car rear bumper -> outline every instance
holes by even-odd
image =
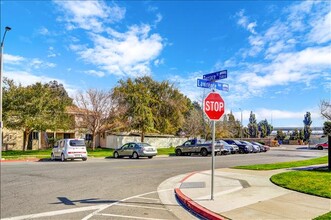
[[[157,155],[157,152],[153,151],[154,152],[144,151],[142,152],[140,152],[139,155],[140,157],[144,157],[155,156]]]
[[[78,159],[87,158],[87,154],[85,153],[86,154],[82,153],[84,154],[80,153],[76,153],[78,154],[66,154],[66,158],[69,159]]]

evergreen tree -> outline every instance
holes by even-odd
[[[255,114],[254,115],[252,111],[251,111],[249,119],[248,130],[250,139],[251,138],[257,138],[258,136],[258,126],[256,121]]]
[[[304,127],[304,141],[309,141],[311,133],[311,129],[310,127],[312,123],[311,117],[311,113],[310,112],[306,112],[306,114],[304,116],[304,121],[303,119]]]
[[[278,141],[283,141],[285,139],[286,135],[282,130],[278,130],[277,133],[276,137]]]

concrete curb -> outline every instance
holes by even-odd
[[[13,160],[7,159],[2,159],[1,158],[0,163],[13,162],[36,162],[42,160],[40,159],[17,159]]]
[[[196,214],[205,218],[209,220],[225,220],[225,218],[224,218],[216,213],[215,213],[193,201],[192,199],[188,197],[177,187],[174,190],[176,196],[181,203],[186,206],[186,208]],[[182,183],[191,176],[195,174],[197,172],[194,172],[185,177],[179,182]]]

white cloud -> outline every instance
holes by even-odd
[[[54,68],[56,65],[57,64],[41,60],[37,58],[33,58],[28,64],[28,66],[35,69],[46,68]]]
[[[331,41],[331,11],[324,16],[312,21],[312,27],[313,27],[308,35],[308,40],[311,42],[321,43],[325,43]]]
[[[312,120],[313,121],[312,126],[322,126],[323,122],[322,122],[320,114],[319,109],[316,108],[304,109],[296,111],[291,111],[279,109],[274,109],[260,108],[254,110],[248,110],[242,109],[242,117],[244,127],[249,123],[249,119],[251,111],[255,114],[257,122],[259,122],[265,119],[271,124],[275,127],[283,127],[281,126],[290,127],[303,127],[303,121],[305,113],[310,111]],[[241,112],[238,108],[238,110],[232,112],[237,120],[241,120]],[[230,113],[230,110],[227,110],[227,113]]]
[[[321,46],[320,43],[330,42],[331,34],[331,12],[325,9],[325,6],[330,6],[329,3],[321,2],[311,2],[301,2],[293,4],[284,10],[282,16],[263,31],[260,33],[253,33],[248,38],[249,48],[239,50],[244,60],[239,61],[237,56],[230,58],[231,63],[236,63],[239,70],[235,76],[235,82],[239,82],[240,86],[234,86],[231,90],[231,96],[240,100],[245,99],[245,95],[235,95],[238,94],[243,94],[243,91],[251,96],[261,96],[267,87],[287,85],[291,83],[298,84],[305,84],[305,88],[314,87],[314,82],[322,77],[326,78],[323,73],[330,73],[331,67],[331,46],[327,45]],[[239,19],[237,23],[243,27],[248,28],[249,21],[247,16],[244,15],[244,9],[236,13]],[[245,61],[247,56],[256,57],[255,61]],[[221,62],[217,62],[214,66],[218,66]],[[306,38],[311,39],[307,42]],[[253,29],[256,26],[252,25]],[[264,56],[258,56],[259,54]]]
[[[84,72],[90,75],[101,77],[105,76],[105,73],[100,71],[93,70],[89,70]]]
[[[41,27],[38,31],[39,34],[47,36],[48,35],[50,35],[50,33],[48,29],[44,27]]]
[[[248,17],[244,15],[245,11],[245,10],[241,9],[243,10],[240,10],[240,11],[236,13],[236,15],[238,18],[237,24],[238,24],[253,34],[256,34],[255,28],[257,25],[257,23],[255,22],[250,22]]]
[[[17,56],[8,54],[4,54],[3,57],[4,62],[3,60],[3,62],[7,64],[18,64],[25,60],[26,59],[20,56]]]
[[[112,35],[108,38],[97,34],[91,34],[91,37],[94,44],[94,48],[89,48],[85,45],[71,45],[71,49],[77,52],[84,61],[91,63],[106,71],[110,74],[135,76],[144,75],[148,75],[151,73],[150,66],[150,62],[156,59],[163,49],[162,38],[159,34],[150,34],[150,25],[142,25],[140,26],[131,26],[126,33],[117,32],[112,29],[108,29],[109,34]]]
[[[17,70],[32,71],[32,70],[53,68],[56,67],[56,64],[42,60],[38,58],[26,58],[19,56],[7,54],[4,54],[4,62],[6,65],[6,69],[13,69],[13,68]]]
[[[34,84],[38,82],[44,83],[48,83],[55,80],[60,83],[63,84],[70,97],[75,97],[75,95],[78,89],[82,89],[81,88],[74,85],[67,84],[66,82],[60,79],[49,77],[44,75],[38,76],[26,71],[4,71],[4,76],[10,79],[13,79],[15,83],[20,84],[23,86],[28,86]]]
[[[120,20],[124,18],[125,13],[125,9],[117,6],[116,4],[112,3],[114,5],[111,7],[107,6],[107,4],[103,1],[54,1],[60,7],[64,14],[64,18],[60,18],[58,19],[67,22],[67,29],[70,30],[78,28],[83,28],[81,29],[89,30],[95,32],[102,32],[104,28],[104,23],[112,23]]]

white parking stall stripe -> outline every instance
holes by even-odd
[[[87,220],[94,216],[95,215],[100,214],[98,213],[112,206],[117,205],[121,202],[122,202],[132,199],[144,196],[155,193],[160,192],[174,190],[172,189],[166,189],[164,190],[158,191],[154,191],[146,193],[145,193],[138,195],[126,198],[114,203],[112,203],[106,206],[99,209],[88,215],[84,218],[81,220]]]
[[[155,201],[159,201],[159,199],[152,198],[144,197],[139,197],[139,199],[151,200]]]
[[[1,220],[20,220],[38,218],[47,217],[61,215],[65,214],[69,214],[77,212],[87,211],[99,209],[109,205],[105,204],[107,205],[90,206],[86,207],[82,207],[78,208],[68,209],[56,211],[47,212],[35,214],[21,216],[5,218]]]
[[[102,216],[117,217],[129,219],[128,218],[134,219],[149,220],[169,220],[167,219],[148,218],[144,217],[128,216],[122,215],[109,214],[108,214],[101,213],[96,215],[100,215]]]
[[[168,210],[165,208],[156,207],[144,206],[132,205],[124,204],[118,203],[120,204],[116,204],[116,206],[124,206],[129,207],[144,208],[148,209],[163,210]]]

